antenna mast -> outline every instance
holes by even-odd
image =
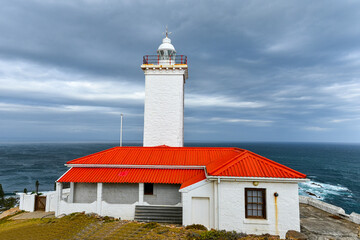
[[[123,128],[123,115],[121,112],[121,116],[120,131],[120,147],[122,147],[122,142]]]

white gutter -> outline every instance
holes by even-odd
[[[214,181],[219,179],[220,178],[223,180],[229,181],[242,182],[250,182],[254,181],[267,182],[305,182],[310,181],[310,179],[304,178],[276,178],[258,177],[238,177],[220,176],[212,176],[206,175],[207,179],[212,180]]]

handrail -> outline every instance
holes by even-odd
[[[169,56],[161,56],[161,57],[158,55],[146,55],[144,56],[143,57],[143,64],[147,64],[166,65],[183,64],[187,64],[187,56],[183,55]]]

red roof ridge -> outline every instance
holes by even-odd
[[[207,173],[211,175],[216,175],[216,173],[220,172],[225,169],[231,166],[237,162],[235,160],[244,155],[245,153],[246,155],[247,150],[244,150],[241,152],[237,155],[230,159],[218,166],[214,169],[212,171],[211,166],[211,165],[215,165],[220,161],[213,162],[207,165],[206,167],[208,171],[208,168],[210,168],[210,171]],[[230,163],[233,162],[232,164]]]

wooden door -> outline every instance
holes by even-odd
[[[45,211],[46,205],[46,196],[38,196],[38,194],[35,198],[35,211]]]

